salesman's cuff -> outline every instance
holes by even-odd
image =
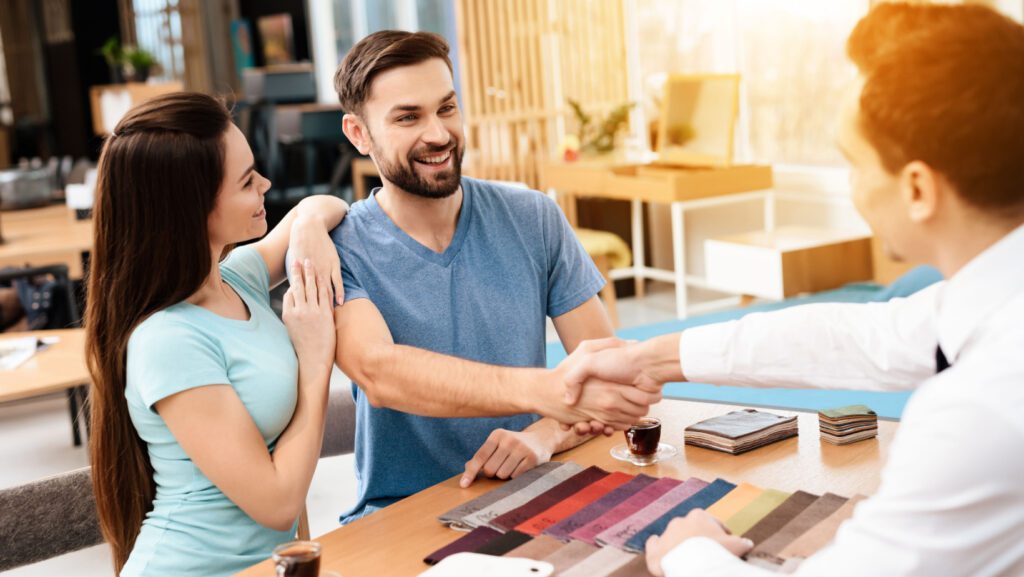
[[[706,537],[693,537],[678,545],[662,558],[662,568],[666,577],[682,577],[730,575],[768,575],[768,574],[746,564],[715,541]]]
[[[735,331],[736,322],[719,323],[687,329],[679,337],[679,356],[682,373],[688,381],[703,382],[719,382],[733,372],[733,368],[728,354],[729,344]]]

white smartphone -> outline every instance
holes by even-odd
[[[468,575],[485,575],[489,577],[550,577],[554,571],[554,567],[549,563],[522,558],[493,556],[474,553],[457,553],[446,558],[428,570],[420,574],[420,577],[464,577]]]

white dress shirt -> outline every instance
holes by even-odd
[[[1021,226],[971,261],[952,278],[904,299],[872,304],[818,304],[744,317],[738,321],[686,330],[680,340],[681,367],[688,380],[726,385],[852,388],[887,391],[916,389],[904,410],[877,493],[857,506],[851,519],[841,526],[832,544],[803,562],[795,574],[835,577],[1024,575],[1024,230]],[[767,571],[745,563],[708,538],[693,538],[676,547],[661,562],[668,577],[772,575]],[[938,342],[952,367],[936,375],[935,348]]]

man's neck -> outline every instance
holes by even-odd
[[[973,218],[969,216],[961,219],[956,226],[956,234],[938,234],[934,244],[934,256],[931,260],[942,273],[945,278],[949,279],[963,268],[969,262],[995,244],[1024,223],[1018,219],[1014,221],[999,221],[989,218]]]
[[[461,186],[451,196],[440,199],[430,199],[406,192],[385,180],[382,189],[376,194],[377,202],[386,215],[400,228],[411,237],[431,250],[440,253],[447,249],[453,239],[462,205],[463,193]]]

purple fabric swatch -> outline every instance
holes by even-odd
[[[542,533],[566,542],[570,538],[570,534],[605,514],[608,511],[656,481],[657,479],[640,473],[632,480],[615,489],[573,515],[548,528]]]
[[[501,533],[489,527],[479,527],[453,542],[435,551],[424,558],[424,562],[430,565],[434,565],[450,555],[462,552],[473,552],[490,541],[502,536]]]
[[[592,466],[560,483],[521,506],[510,511],[490,521],[489,525],[500,530],[510,531],[526,521],[609,474],[596,466]]]
[[[626,541],[624,548],[631,551],[640,552],[644,551],[647,539],[652,535],[662,535],[670,521],[675,518],[687,515],[691,510],[700,508],[705,509],[716,502],[734,489],[736,485],[722,479],[717,479],[681,503],[673,507],[652,523],[642,529]]]
[[[709,484],[705,481],[694,477],[675,487],[635,513],[594,537],[597,544],[622,549],[625,542],[642,529],[652,523],[669,510],[689,498]]]
[[[571,538],[593,545],[595,537],[612,526],[633,514],[677,486],[682,484],[681,480],[669,478],[661,478],[613,508],[603,515],[572,533]]]

